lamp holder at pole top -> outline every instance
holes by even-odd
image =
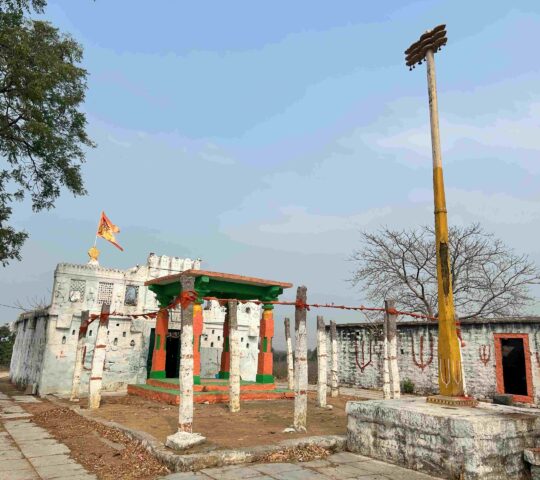
[[[435,52],[439,51],[447,43],[446,30],[446,25],[443,24],[436,27],[431,30],[427,31],[414,43],[405,51],[406,59],[406,64],[411,71],[417,64],[421,65],[425,58],[428,50]]]

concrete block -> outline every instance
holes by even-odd
[[[43,465],[35,467],[35,468],[39,475],[43,480],[53,480],[57,479],[74,478],[79,475],[84,475],[88,473],[81,465],[74,463],[67,463],[69,464],[57,465]]]
[[[184,472],[182,473],[174,473],[161,478],[163,479],[161,480],[208,480],[211,478],[201,473],[188,472]]]
[[[513,405],[513,395],[507,394],[496,394],[494,395],[493,396],[493,402],[494,404],[505,405],[509,406]]]
[[[205,469],[201,472],[213,479],[220,480],[233,480],[240,479],[257,478],[261,476],[260,472],[251,467],[241,466],[228,466],[228,467]]]
[[[329,480],[327,477],[320,473],[313,470],[305,469],[295,470],[273,474],[273,477],[278,480]]]
[[[280,473],[294,470],[298,470],[302,469],[302,465],[298,464],[290,463],[269,463],[265,464],[261,464],[253,465],[253,468],[261,472],[272,476],[277,473]]]
[[[26,470],[20,470],[8,472],[0,472],[0,480],[39,480],[39,478],[35,472],[30,468]]]
[[[26,447],[25,449],[22,449],[25,456],[30,459],[37,457],[41,457],[62,454],[70,452],[69,448],[62,444],[57,444],[55,445]]]
[[[68,456],[70,455],[64,454],[59,454],[55,455],[51,455],[42,457],[38,457],[30,458],[29,460],[32,465],[37,468],[40,467],[45,466],[64,465],[75,464],[75,461]]]
[[[535,446],[540,437],[540,416],[522,413],[511,407],[497,406],[471,408],[463,407],[457,408],[425,403],[425,398],[408,399],[359,402],[348,402],[346,409],[348,416],[348,429],[347,444],[348,450],[389,462],[411,469],[433,474],[450,480],[460,478],[464,480],[519,480],[528,478],[528,467],[523,458],[523,450]],[[375,473],[388,475],[387,464],[381,464],[376,470],[371,462],[367,462],[364,468]]]
[[[362,461],[366,461],[370,460],[369,458],[364,456],[353,453],[347,452],[340,452],[335,454],[334,454],[327,457],[327,460],[332,463],[338,464],[345,463],[349,463]]]
[[[355,479],[365,475],[370,475],[372,472],[359,468],[355,466],[356,464],[347,463],[336,466],[325,467],[321,468],[317,468],[316,471],[322,474],[327,478],[339,480],[340,479]]]
[[[202,443],[207,439],[198,433],[178,432],[174,434],[169,436],[168,435],[166,442],[166,446],[175,450],[183,450]]]
[[[0,472],[9,472],[19,470],[24,470],[30,468],[30,465],[26,459],[13,459],[9,461],[4,461],[0,462]]]

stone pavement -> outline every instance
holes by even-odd
[[[10,396],[0,393],[0,480],[96,480],[96,476],[89,473],[69,456],[70,451],[68,447],[51,437],[47,431],[39,427],[31,421],[31,414],[27,413],[19,404],[40,401],[30,396]]]
[[[161,478],[164,480],[239,480],[243,479],[258,480],[343,480],[348,479],[371,480],[433,480],[437,478],[348,452],[342,452],[330,456],[325,459],[302,463],[282,463],[252,464],[205,469],[200,472],[174,473]]]

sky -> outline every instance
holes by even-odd
[[[426,30],[445,22],[449,44],[436,55],[442,147],[450,225],[463,225],[478,221],[512,248],[540,264],[540,197],[540,67],[535,46],[540,44],[540,4],[536,1],[399,1],[369,2],[349,1],[198,2],[123,0],[50,0],[44,17],[84,46],[83,67],[89,72],[87,97],[83,108],[88,118],[88,133],[98,146],[89,150],[82,170],[89,195],[77,198],[65,191],[53,210],[34,214],[27,201],[15,206],[12,223],[31,234],[22,252],[23,260],[0,270],[0,304],[26,304],[37,298],[50,299],[54,268],[59,262],[85,263],[102,209],[122,229],[118,237],[124,253],[100,241],[100,265],[123,268],[145,263],[148,253],[203,259],[203,268],[291,282],[308,287],[308,301],[355,305],[367,301],[349,282],[355,266],[348,259],[359,243],[359,233],[384,227],[407,228],[433,223],[432,172],[425,66],[409,71],[404,64],[404,50]],[[323,311],[326,320],[360,322],[358,314]],[[282,341],[282,317],[294,311],[276,311],[276,346]],[[15,320],[18,311],[0,306],[0,323]],[[316,312],[310,312],[310,324],[314,336]],[[294,298],[293,288],[283,298]],[[538,301],[530,311],[540,312]]]

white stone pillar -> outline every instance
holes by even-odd
[[[181,308],[181,321],[182,325],[181,336],[181,347],[180,376],[179,380],[180,384],[179,425],[178,430],[182,432],[192,433],[193,417],[193,368],[194,364],[193,351],[193,304],[189,303],[185,308]],[[194,290],[194,277],[186,277],[181,279],[182,292]]]
[[[77,343],[75,360],[71,394],[70,397],[70,401],[79,401],[79,395],[80,379],[84,362],[85,347],[86,341],[86,337],[89,321],[89,311],[87,310],[81,312],[81,321],[78,336],[78,343]]]
[[[318,403],[319,407],[326,408],[327,402],[327,349],[326,332],[324,318],[321,316],[317,316],[317,349],[318,371],[318,386],[317,390],[318,396]]]
[[[284,319],[285,329],[285,333],[287,353],[287,369],[288,389],[293,391],[294,387],[294,365],[293,356],[291,335],[290,328],[290,321],[289,317]]]
[[[180,398],[178,428],[177,432],[168,436],[165,444],[169,447],[178,450],[183,450],[205,441],[205,437],[193,432],[193,410],[194,360],[194,310],[193,303],[189,302],[185,308],[181,307],[181,347],[179,380],[180,384]],[[188,276],[181,276],[181,292],[194,292],[194,277]]]
[[[237,315],[238,303],[236,300],[228,300],[229,326],[229,350],[230,354],[229,387],[229,410],[233,413],[240,411],[240,344]]]
[[[96,341],[93,352],[92,361],[89,384],[89,392],[88,409],[98,409],[100,405],[101,397],[102,379],[106,353],[107,332],[109,321],[110,304],[103,304],[102,307],[96,335]]]
[[[388,329],[388,312],[385,312],[383,323],[383,399],[390,399],[391,397],[390,372],[389,361]]]
[[[397,315],[392,311],[395,311],[395,300],[385,301],[385,318],[387,325],[387,339],[389,364],[390,386],[391,398],[396,399],[400,398],[401,387],[400,380],[397,356]]]
[[[330,324],[331,346],[332,359],[331,360],[331,397],[337,397],[339,394],[339,388],[338,365],[338,355],[337,332],[336,321],[331,321]]]
[[[307,312],[306,308],[300,305],[307,303],[307,288],[301,285],[297,290],[295,317],[296,348],[295,363],[295,387],[294,410],[294,427],[297,432],[305,432],[307,424],[307,395],[308,379],[307,356],[307,335],[306,322]]]

